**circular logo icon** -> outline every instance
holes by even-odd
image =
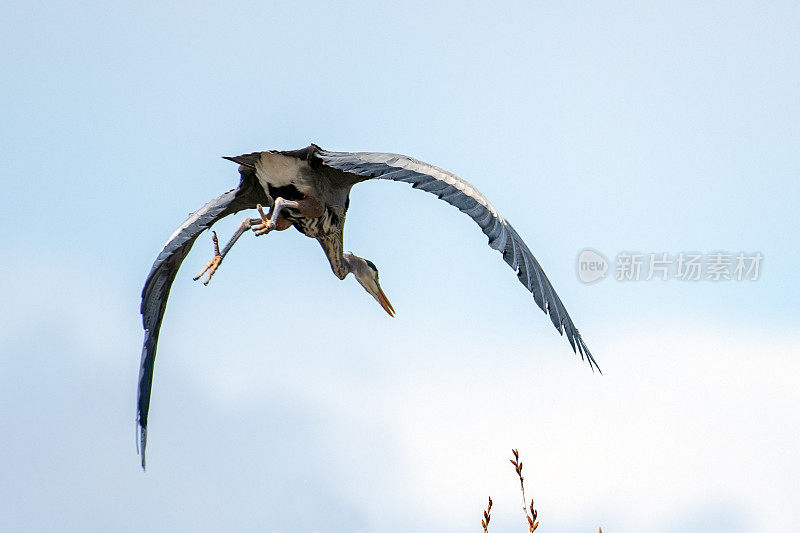
[[[608,270],[608,262],[604,256],[595,250],[589,249],[585,249],[578,254],[577,265],[577,271],[579,279],[585,283],[592,283],[604,279]]]

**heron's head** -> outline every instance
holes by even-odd
[[[345,258],[350,265],[352,271],[357,280],[366,291],[375,298],[375,299],[391,317],[395,317],[395,312],[391,304],[381,288],[379,282],[379,275],[377,267],[369,260],[350,254],[345,254]]]

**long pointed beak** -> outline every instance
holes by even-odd
[[[392,305],[378,284],[377,290],[373,295],[378,302],[389,315],[393,317],[395,316],[395,311]]]

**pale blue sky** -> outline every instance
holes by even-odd
[[[780,531],[796,526],[800,456],[797,275],[800,183],[800,10],[795,3],[612,3],[588,7],[583,3],[284,3],[44,3],[4,1],[0,26],[0,176],[3,186],[0,336],[0,451],[5,459],[0,480],[0,518],[4,531],[342,531],[381,532],[478,530],[486,495],[495,498],[495,531],[523,531],[508,450],[520,448],[546,531]],[[135,389],[141,338],[138,292],[161,245],[188,213],[237,184],[236,167],[219,156],[275,148],[301,148],[312,141],[330,149],[395,151],[447,168],[476,185],[515,226],[542,264],[606,374],[599,378],[577,360],[478,229],[458,211],[404,185],[383,182],[360,185],[353,191],[345,247],[374,261],[399,316],[392,321],[353,280],[337,281],[317,244],[293,231],[242,240],[208,288],[190,281],[210,255],[209,238],[202,235],[175,283],[162,334],[152,405],[148,473],[140,472],[134,446]],[[575,257],[586,246],[605,252],[760,251],[765,257],[758,282],[578,282]],[[237,218],[216,228],[222,238],[236,227]]]

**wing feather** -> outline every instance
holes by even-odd
[[[268,205],[269,201],[262,189],[256,182],[254,172],[243,168],[239,187],[228,192],[212,200],[188,217],[168,240],[154,262],[143,289],[140,310],[143,320],[144,338],[138,383],[137,418],[140,433],[139,440],[143,469],[145,465],[145,451],[149,408],[158,338],[171,286],[182,262],[188,254],[197,237],[217,221],[229,215],[248,208],[254,208],[259,202]]]
[[[577,329],[540,265],[511,224],[502,217],[485,197],[474,186],[445,170],[400,154],[365,152],[356,153],[328,151],[314,146],[313,157],[324,165],[351,175],[353,183],[372,178],[385,179],[410,183],[413,187],[433,194],[467,214],[479,225],[489,241],[489,245],[502,253],[504,259],[515,272],[519,280],[532,294],[537,305],[547,314],[560,334],[565,334],[574,352],[587,359],[592,369],[600,370]]]

